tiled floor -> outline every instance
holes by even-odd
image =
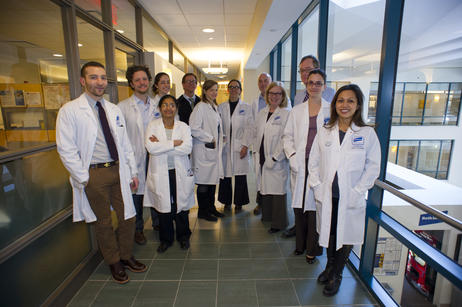
[[[239,306],[374,306],[379,305],[353,276],[349,270],[345,269],[343,281],[339,292],[336,296],[329,298],[322,295],[322,287],[316,281],[318,274],[323,270],[326,260],[324,255],[313,265],[306,264],[303,256],[293,256],[294,240],[281,238],[281,234],[267,234],[268,225],[264,225],[252,212],[253,203],[240,213],[228,212],[226,217],[215,223],[196,219],[197,209],[191,210],[190,217],[192,234],[191,247],[188,251],[181,250],[177,242],[163,254],[157,254],[156,249],[159,244],[158,234],[152,230],[145,230],[149,242],[144,246],[135,246],[135,257],[145,263],[149,269],[144,273],[129,273],[131,280],[128,284],[120,285],[111,280],[108,266],[102,263],[70,302],[69,306]]]

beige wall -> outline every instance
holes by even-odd
[[[258,87],[258,76],[263,72],[269,72],[269,56],[267,56],[256,70],[248,70],[244,69],[242,73],[243,75],[242,79],[243,85],[243,92],[242,97],[244,101],[248,103],[252,103],[255,98],[257,98],[260,93]]]

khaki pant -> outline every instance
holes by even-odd
[[[135,224],[135,217],[125,220],[124,215],[124,205],[120,187],[119,168],[118,164],[107,168],[91,168],[89,171],[89,181],[85,191],[91,207],[98,220],[94,223],[97,241],[101,252],[106,263],[111,264],[117,263],[121,259],[128,260],[132,255],[132,251],[134,239]],[[116,232],[113,230],[111,215],[111,206],[115,210],[118,221],[118,228]]]

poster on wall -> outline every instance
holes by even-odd
[[[67,102],[70,101],[69,88],[69,84],[55,84],[51,85],[43,85],[43,89],[44,99],[45,108],[51,110],[56,110],[58,109]]]
[[[25,106],[24,95],[24,91],[22,90],[16,90],[14,91],[15,95],[15,105],[18,106]]]
[[[42,104],[41,97],[41,93],[39,92],[25,92],[24,95],[25,102],[26,106],[31,107],[40,107]]]
[[[400,264],[402,245],[398,240],[392,237],[379,237],[377,243],[376,256],[375,260],[374,269],[374,275],[380,275],[393,276],[398,274]]]
[[[16,105],[15,103],[15,99],[14,95],[13,90],[1,90],[0,93],[0,101],[2,106],[5,107],[12,107]]]

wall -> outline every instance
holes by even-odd
[[[242,96],[244,101],[250,104],[257,98],[260,93],[258,86],[258,79],[259,75],[263,72],[269,72],[269,68],[270,58],[268,55],[256,69],[243,69],[243,77],[240,79],[243,83],[243,91]]]

